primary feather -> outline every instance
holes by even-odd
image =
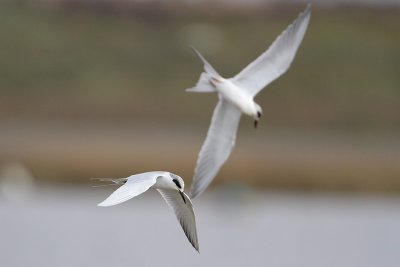
[[[189,197],[194,198],[206,189],[218,172],[221,167],[229,156],[235,144],[237,130],[241,115],[241,112],[235,107],[224,100],[220,99],[214,111],[209,129],[207,135],[207,137],[200,151],[196,166]]]
[[[174,213],[178,220],[185,234],[192,245],[199,252],[199,247],[197,235],[196,224],[194,212],[191,200],[183,191],[182,195],[177,191],[173,190],[169,190],[157,189],[157,191],[161,194],[164,199],[174,212]],[[182,196],[184,199],[183,201]]]
[[[119,204],[128,200],[134,197],[143,193],[156,183],[157,178],[159,174],[155,173],[151,174],[147,173],[141,173],[143,174],[138,174],[130,176],[126,179],[126,183],[124,184],[115,191],[106,199],[102,202],[97,205],[99,206],[111,206]]]
[[[238,74],[232,78],[233,82],[239,87],[249,92],[253,97],[266,86],[287,71],[291,64],[304,36],[308,25],[311,12],[311,5],[309,4],[304,12],[302,12],[294,22],[290,25],[287,28],[273,43],[269,48],[254,61],[252,62]]]

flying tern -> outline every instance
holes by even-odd
[[[134,175],[124,178],[115,179],[111,178],[94,178],[103,181],[107,181],[117,185],[122,185],[105,200],[98,204],[98,206],[111,206],[119,204],[141,194],[150,189],[156,189],[161,195],[174,212],[181,225],[182,228],[193,247],[199,252],[199,248],[194,211],[191,201],[187,194],[184,193],[184,180],[179,176],[170,172],[158,171],[153,171]]]
[[[231,78],[223,78],[200,53],[194,47],[193,49],[204,65],[204,69],[195,87],[185,90],[189,92],[198,92],[202,93],[211,92],[217,92],[219,97],[219,102],[214,110],[207,136],[199,154],[189,195],[193,199],[204,191],[212,181],[217,174],[219,170],[229,156],[234,146],[239,122],[242,113],[254,118],[255,129],[262,115],[262,109],[253,99],[262,89],[287,71],[292,62],[305,34],[309,22],[311,11],[311,5],[309,4],[293,23],[286,28],[267,50],[235,76]]]

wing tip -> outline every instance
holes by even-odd
[[[108,198],[98,204],[97,205],[97,206],[104,207],[112,206],[123,203],[124,202],[130,199],[131,197],[128,197],[130,196],[124,198],[118,199],[112,198]]]
[[[103,201],[97,204],[97,206],[101,207],[105,207],[114,205],[115,204],[110,203],[106,200]]]
[[[298,24],[296,23],[302,21],[306,20],[308,21],[310,17],[312,9],[312,5],[310,1],[308,4],[307,2],[306,8],[301,12],[300,12],[298,16],[293,23],[288,26],[288,28],[292,26],[294,24]]]
[[[195,229],[195,234],[192,239],[189,233],[185,231],[185,235],[186,235],[193,248],[200,254],[200,252],[198,240],[197,233],[197,229]]]
[[[190,238],[190,242],[197,252],[200,254],[199,244],[198,242],[197,231],[196,229],[196,233],[193,240],[191,239]]]
[[[198,244],[194,245],[192,244],[196,251],[200,254],[199,245]]]
[[[300,14],[300,18],[302,16],[310,16],[312,9],[312,4],[313,3],[309,2],[306,7],[304,11]]]

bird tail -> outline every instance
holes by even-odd
[[[127,179],[128,178],[91,178],[91,180],[98,180],[100,182],[111,182],[111,183],[99,185],[94,185],[91,187],[100,187],[116,185],[121,185],[126,183]]]
[[[197,55],[203,63],[204,65],[204,72],[202,72],[199,79],[197,83],[194,87],[185,90],[188,92],[198,92],[200,93],[215,92],[216,90],[214,86],[211,82],[212,79],[216,80],[220,80],[222,78],[218,73],[204,57],[193,47],[192,48]]]

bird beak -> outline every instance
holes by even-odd
[[[186,201],[184,195],[182,191],[178,190],[185,204],[186,204]]]
[[[257,128],[258,124],[258,120],[254,120],[254,128]]]

